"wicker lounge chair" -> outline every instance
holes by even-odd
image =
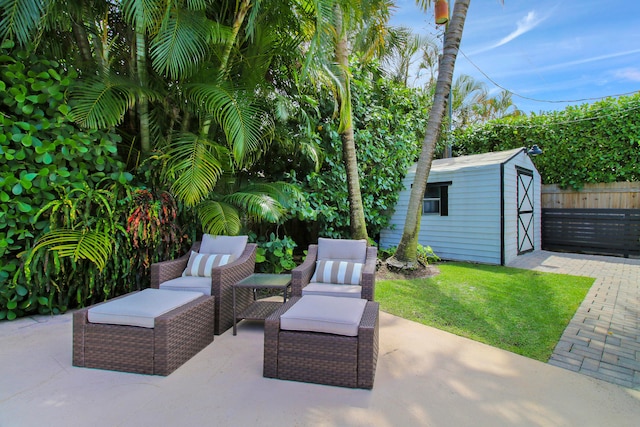
[[[221,236],[215,237],[204,234],[202,242],[196,242],[188,253],[181,257],[173,260],[152,264],[151,269],[151,288],[198,291],[215,297],[215,334],[220,335],[233,325],[233,300],[232,285],[254,273],[257,244],[246,243],[247,236]],[[213,268],[210,272],[210,277],[183,276],[189,262],[192,252],[199,253],[199,251],[208,254],[234,253],[235,259],[230,263]],[[252,301],[252,294],[250,289],[239,289],[236,293],[237,310],[244,310]]]
[[[304,262],[292,271],[292,296],[299,296],[310,294],[330,295],[362,298],[374,302],[375,292],[375,278],[377,251],[376,247],[367,247],[366,240],[326,239],[321,237],[316,244],[309,245],[307,256]],[[355,285],[347,283],[343,280],[338,280],[344,283],[333,283],[326,276],[321,283],[315,274],[319,261],[345,262],[361,264],[362,269],[359,284]]]
[[[323,332],[317,332],[310,330],[287,330],[283,329],[281,316],[302,299],[299,297],[294,297],[265,320],[263,372],[264,377],[315,383],[345,387],[371,389],[373,386],[377,361],[379,343],[379,303],[366,301],[364,311],[357,327],[357,335],[353,336]],[[346,302],[359,302],[353,299],[320,296],[319,298],[329,298]]]

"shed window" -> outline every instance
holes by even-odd
[[[423,215],[433,215],[448,216],[448,188],[451,182],[441,182],[439,183],[429,183],[426,188],[423,200]]]

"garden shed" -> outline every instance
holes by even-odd
[[[419,243],[424,246],[430,246],[441,259],[505,265],[521,254],[541,249],[541,182],[540,175],[528,154],[526,147],[512,150],[434,160],[432,166],[423,200],[419,238]],[[408,171],[404,180],[404,189],[400,194],[389,228],[382,230],[380,237],[380,246],[384,249],[398,245],[402,235],[411,189],[416,171],[416,163]]]

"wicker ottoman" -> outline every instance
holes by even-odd
[[[346,387],[371,389],[373,385],[378,355],[379,306],[377,302],[367,301],[355,336],[349,336],[323,332],[288,330],[281,329],[281,316],[302,298],[295,296],[265,320],[263,373],[264,377],[315,383]],[[342,300],[352,300],[349,298],[338,298]],[[327,311],[331,311],[331,307],[327,307]]]
[[[114,302],[121,303],[137,294],[136,301],[145,300],[144,292],[175,292],[153,289],[147,289],[139,293],[135,292],[78,311],[73,314],[73,366],[105,369],[143,374],[168,375],[213,341],[214,337],[214,297],[197,294],[194,299],[151,319],[151,327],[133,326],[122,324],[90,323],[89,318],[89,310]]]

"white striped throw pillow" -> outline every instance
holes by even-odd
[[[213,268],[228,264],[233,261],[233,255],[229,254],[205,254],[192,251],[189,258],[187,266],[182,275],[183,276],[211,277],[211,273]]]
[[[364,264],[344,261],[321,260],[316,262],[316,269],[311,281],[315,283],[323,283],[342,284],[359,285],[361,281],[361,277]]]

